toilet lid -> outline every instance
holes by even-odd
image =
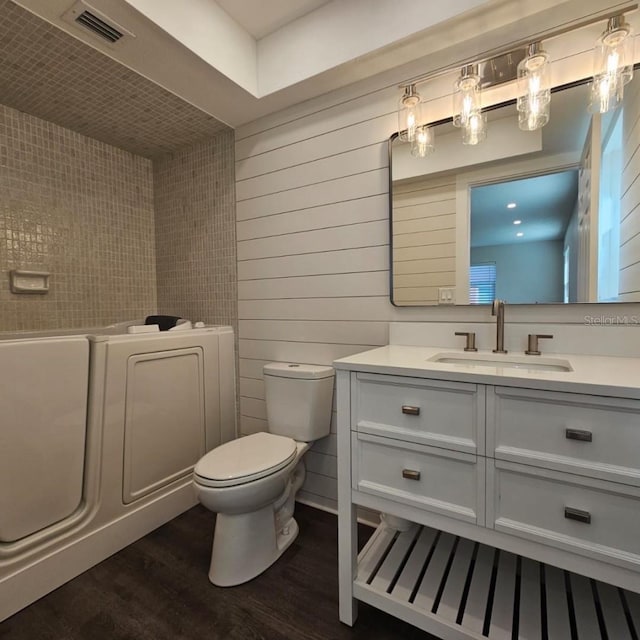
[[[290,438],[262,432],[236,439],[215,448],[198,461],[194,470],[195,474],[203,480],[203,484],[222,486],[230,486],[247,482],[273,473],[285,466],[295,457],[297,449],[296,442]]]

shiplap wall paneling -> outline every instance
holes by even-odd
[[[444,177],[415,180],[393,185],[393,245],[394,249],[393,282],[394,303],[404,305],[438,304],[438,288],[455,286],[456,185],[454,175]]]
[[[388,165],[387,140],[396,126],[395,89],[391,88],[369,95],[256,132],[246,137],[238,130],[236,146],[236,169],[240,382],[240,430],[243,435],[267,428],[262,367],[269,361],[331,364],[334,359],[388,343],[388,321],[392,315],[389,299]],[[332,508],[336,506],[336,444],[334,415],[331,435],[315,444],[307,457],[307,478],[301,494],[302,499]]]
[[[619,288],[621,301],[640,301],[640,83],[636,80],[627,87],[622,115],[623,119],[623,153],[622,196],[620,216],[621,220],[620,237],[620,273]]]
[[[266,233],[280,232],[289,234],[320,229],[328,229],[345,225],[345,215],[350,215],[348,224],[352,225],[387,219],[388,213],[388,201],[386,193],[332,204],[263,217],[257,217],[237,222],[237,240],[242,241],[264,237]]]
[[[287,341],[305,343],[312,337],[325,343],[337,345],[349,345],[363,342],[367,344],[381,345],[386,344],[388,337],[388,322],[366,321],[338,321],[334,322],[318,321],[303,321],[289,320],[285,322],[278,320],[242,320],[240,332],[244,339],[251,340]]]
[[[271,193],[278,190],[287,190],[343,178],[354,173],[354,168],[367,165],[372,170],[384,168],[387,164],[386,153],[387,148],[385,143],[376,143],[334,156],[276,171],[272,170],[267,174],[244,179],[238,182],[236,192],[238,197],[245,200],[262,195],[267,191]]]
[[[239,301],[239,316],[244,319],[302,320],[351,321],[386,321],[390,319],[389,299],[387,295],[351,298],[339,298],[272,300],[251,300]]]
[[[258,280],[264,278],[280,278],[292,276],[330,275],[336,272],[347,273],[352,269],[354,264],[364,265],[369,264],[375,270],[387,267],[388,248],[385,243],[378,246],[374,246],[351,249],[329,251],[318,253],[248,260],[239,263],[239,277],[245,281]],[[385,242],[383,237],[380,242]]]

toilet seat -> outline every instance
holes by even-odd
[[[269,433],[261,432],[233,440],[214,449],[201,458],[194,469],[195,479],[198,484],[211,487],[229,487],[248,483],[272,474],[285,467],[295,458],[297,451],[297,445],[293,439]]]

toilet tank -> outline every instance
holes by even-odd
[[[290,437],[301,442],[309,442],[327,436],[330,431],[334,377],[334,369],[328,366],[282,363],[272,363],[264,366],[265,393],[269,433]]]

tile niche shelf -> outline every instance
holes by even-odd
[[[12,270],[10,273],[10,289],[13,294],[46,294],[49,290],[49,285],[50,273],[43,271],[19,270]]]

